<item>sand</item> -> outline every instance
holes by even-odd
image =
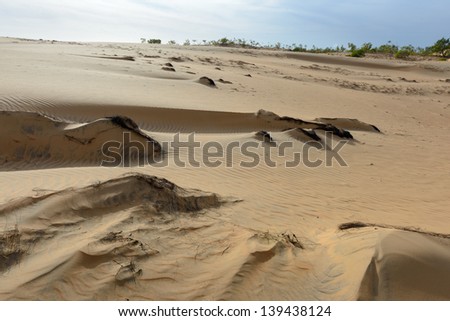
[[[443,61],[403,61],[275,51],[192,46],[188,47],[121,43],[72,43],[0,38],[0,300],[450,300],[450,135],[450,63]],[[205,160],[208,144],[225,148],[225,156]],[[105,164],[104,145],[128,139],[124,148],[111,149]],[[186,141],[195,133],[195,141],[176,151],[171,144],[176,140]],[[289,148],[265,162],[268,152],[278,152],[285,143]],[[297,152],[302,162],[288,167]],[[248,146],[246,151],[226,148],[232,145]]]

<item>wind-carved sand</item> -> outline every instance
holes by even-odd
[[[77,166],[99,166],[107,159],[102,151],[102,145],[109,141],[124,142],[124,133],[129,133],[129,142],[123,145],[121,156],[137,162],[139,157],[147,157],[151,160],[160,157],[162,152],[160,144],[140,130],[134,121],[126,117],[116,116],[103,118],[84,124],[63,122],[37,113],[19,112],[9,112],[0,112],[0,135],[5,138],[0,144],[2,152],[0,163],[3,170],[32,169]],[[129,147],[131,141],[138,142],[149,147],[146,151],[148,155],[141,155]]]
[[[50,168],[78,166],[125,166],[138,165],[142,159],[150,163],[164,157],[164,151],[160,143],[141,130],[135,121],[125,116],[110,116],[97,119],[84,123],[77,123],[54,118],[37,112],[11,111],[0,111],[0,135],[4,138],[0,144],[3,153],[0,157],[1,170],[6,170]],[[336,127],[332,123],[340,124],[344,127],[362,131],[380,132],[375,126],[352,119],[322,118],[311,122],[285,116],[281,117],[271,112],[261,110],[254,114],[185,110],[176,112],[184,114],[178,126],[167,129],[172,121],[170,117],[166,119],[161,118],[162,110],[146,108],[147,115],[156,114],[154,118],[145,124],[145,128],[150,128],[154,131],[177,132],[214,133],[225,133],[235,131],[237,125],[240,131],[249,132],[260,129],[255,135],[258,140],[275,143],[267,130],[287,132],[293,138],[306,143],[313,141],[323,141],[315,132],[329,133],[341,139],[353,139],[352,134],[346,130]],[[118,142],[122,144],[116,151],[121,157],[122,162],[111,162],[104,144],[109,142]],[[208,119],[208,127],[203,125],[199,118]],[[146,147],[143,151],[135,148],[136,144]],[[173,111],[169,109],[164,111],[170,116]],[[129,162],[124,165],[124,159]],[[303,133],[298,135],[292,133]]]
[[[124,284],[137,278],[141,275],[140,263],[159,253],[157,249],[150,247],[141,241],[138,235],[147,232],[161,237],[160,232],[154,230],[159,224],[163,227],[184,214],[195,220],[191,213],[198,213],[202,210],[219,207],[223,203],[217,195],[185,190],[164,179],[138,174],[133,174],[92,185],[79,189],[68,189],[39,196],[20,199],[0,207],[0,215],[6,221],[21,217],[20,226],[10,230],[4,226],[0,267],[1,271],[6,271],[1,290],[2,296],[9,297],[11,291],[29,298],[28,285],[41,283],[43,279],[47,279],[47,284],[57,288],[64,279],[69,280],[71,276],[77,278],[76,274],[88,272],[85,277],[100,278],[98,285],[104,287]],[[69,299],[72,295],[85,297],[87,288],[78,293],[76,283],[74,288],[64,295]],[[39,287],[31,291],[37,296],[43,295],[54,299],[56,293],[45,295]],[[52,281],[50,275],[61,275],[63,279]],[[5,246],[15,247],[15,251],[6,251]],[[47,258],[49,249],[53,252],[52,259]]]
[[[0,38],[0,135],[0,299],[34,300],[449,300],[450,260],[449,170],[450,66],[447,62],[414,62],[361,59],[338,56],[208,47],[171,47],[142,44],[87,44],[51,43]],[[217,143],[227,152],[221,164],[205,161],[205,149],[172,151],[169,144],[178,138],[184,143],[195,132],[195,144]],[[102,145],[111,141],[123,142],[125,134],[133,142],[147,146],[144,155],[127,144],[118,154],[131,162],[104,167]],[[292,168],[286,165],[295,152],[310,163],[337,154],[345,161],[308,167],[305,161]],[[259,162],[249,167],[241,165],[250,159],[238,148],[227,147],[247,144]],[[277,151],[288,142],[291,146],[284,155],[274,155],[271,165],[265,161],[269,151]],[[193,158],[202,164],[175,164],[176,157],[185,160]],[[162,160],[168,160],[167,166],[155,166]],[[151,160],[142,165],[141,157]]]

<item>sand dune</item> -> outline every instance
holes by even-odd
[[[303,53],[287,53],[286,57],[294,59],[304,60],[305,61],[319,63],[338,65],[345,66],[353,66],[366,68],[381,69],[407,69],[414,68],[414,65],[410,64],[404,64],[400,65],[395,63],[387,62],[369,61],[362,59],[354,59],[347,57],[336,56],[328,55],[322,55]]]
[[[23,110],[29,112],[37,112],[68,121],[83,122],[92,122],[99,118],[122,112],[125,108],[128,116],[132,118],[143,129],[154,132],[167,132],[226,133],[249,132],[259,130],[274,130],[281,131],[295,127],[320,130],[333,132],[335,135],[350,138],[344,129],[348,129],[375,132],[380,132],[379,128],[356,119],[336,118],[318,118],[314,120],[304,120],[287,116],[280,116],[270,111],[260,110],[255,113],[246,113],[200,110],[178,109],[169,108],[111,105],[81,105],[42,103],[38,101],[32,101],[31,107],[28,99],[12,98],[0,100],[0,109],[7,110]]]
[[[5,137],[0,146],[3,151],[0,160],[1,170],[33,169],[78,166],[133,166],[147,164],[163,158],[164,152],[160,143],[141,130],[133,119],[122,116],[114,116],[96,119],[87,123],[79,123],[69,122],[72,117],[66,117],[65,121],[54,118],[56,113],[51,116],[46,116],[40,113],[15,111],[0,111],[0,134]],[[322,118],[313,122],[285,116],[281,117],[271,112],[261,110],[254,114],[184,110],[176,110],[177,117],[173,117],[174,110],[148,107],[145,111],[149,120],[142,122],[142,127],[153,132],[178,133],[182,132],[211,133],[250,132],[255,129],[259,131],[254,135],[258,140],[270,143],[275,142],[266,130],[286,132],[291,137],[302,142],[321,141],[314,130],[324,134],[328,133],[338,138],[353,139],[352,134],[346,130],[336,127],[333,123],[352,129],[379,132],[376,127],[356,120]],[[48,113],[53,111],[49,108],[38,108],[34,109]],[[209,119],[205,126],[203,119]],[[309,131],[302,128],[309,128]]]
[[[78,189],[70,189],[32,198],[20,199],[0,208],[0,216],[5,222],[12,221],[14,217],[21,217],[20,228],[4,225],[1,239],[7,247],[2,247],[0,269],[7,272],[9,281],[3,282],[1,292],[4,297],[14,293],[14,288],[32,284],[43,278],[49,279],[52,275],[62,277],[64,270],[70,270],[73,264],[89,267],[94,267],[103,264],[118,265],[118,271],[108,282],[121,284],[134,278],[140,273],[136,268],[135,260],[143,259],[158,254],[157,250],[148,247],[140,241],[131,237],[132,232],[124,236],[120,228],[133,224],[134,219],[139,220],[145,225],[155,221],[167,222],[184,213],[196,212],[213,207],[218,207],[222,204],[217,195],[185,190],[164,179],[148,176],[134,174]],[[59,244],[51,260],[48,254],[54,243]],[[121,266],[118,260],[128,260],[129,265]],[[16,275],[25,274],[25,278],[12,278]],[[54,279],[48,286],[58,281]]]
[[[404,226],[393,226],[382,224],[373,224],[358,222],[352,222],[339,225],[341,230],[372,228],[380,231],[371,260],[364,274],[358,294],[358,300],[450,300],[450,294],[448,290],[450,285],[447,277],[450,260],[449,248],[450,244],[450,234],[435,233],[412,227]]]
[[[380,239],[373,257],[364,275],[358,296],[358,300],[450,300],[448,272],[448,267],[450,263],[450,255],[448,250],[450,242],[444,242],[441,238],[423,236],[419,234],[396,231],[388,234]]]
[[[195,46],[172,46],[137,44],[44,42],[0,38],[0,112],[0,300],[417,300],[448,300],[450,262],[448,177],[450,152],[448,136],[450,120],[450,67],[447,62],[407,61],[301,54],[278,51]],[[110,141],[123,143],[123,148],[113,149],[123,162],[100,165],[106,159],[101,147]],[[180,151],[169,146],[177,138],[186,144]],[[196,140],[192,143],[187,140],[193,132]],[[149,147],[142,152],[136,145]]]
[[[141,131],[135,123],[129,118],[117,116],[108,118],[99,119],[86,124],[68,123],[35,113],[19,112],[0,112],[0,133],[4,138],[0,145],[2,152],[0,158],[1,168],[5,170],[46,168],[45,167],[89,166],[106,164],[107,158],[102,150],[104,144],[108,142],[121,142],[123,145],[115,151],[121,156],[123,162],[140,162],[137,158],[146,156],[150,160],[161,156],[161,145],[153,139]],[[150,147],[146,150],[149,155],[143,155],[129,147],[134,141]],[[126,132],[128,134],[127,138],[123,138]]]

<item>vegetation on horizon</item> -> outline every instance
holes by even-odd
[[[313,45],[310,49],[305,45],[293,43],[292,45],[283,45],[279,42],[272,44],[264,45],[252,40],[248,41],[244,39],[229,39],[224,37],[217,40],[208,41],[206,40],[199,41],[186,39],[182,46],[211,46],[239,48],[258,49],[265,49],[282,50],[296,52],[321,53],[348,53],[352,57],[363,57],[367,54],[383,54],[396,59],[407,59],[413,56],[437,56],[443,59],[450,57],[450,38],[443,37],[437,41],[431,46],[423,48],[410,45],[400,47],[389,41],[385,44],[376,47],[370,42],[364,43],[359,47],[352,43],[348,43],[347,47],[342,46],[320,48]],[[141,38],[141,43],[161,44],[161,39],[149,39]],[[168,45],[178,45],[175,40],[169,40]]]
[[[413,55],[420,56],[438,56],[442,58],[450,57],[450,38],[442,38],[433,45],[425,48],[415,47],[411,45],[400,47],[400,48],[389,41],[387,44],[382,45],[378,47],[373,47],[372,43],[365,43],[358,49],[354,44],[350,43],[348,44],[350,56],[355,57],[362,57],[369,53],[380,54],[384,54],[388,55],[397,59],[406,59]]]
[[[141,40],[141,43],[146,43],[146,42],[150,44],[160,44],[162,43],[161,39],[148,39],[148,40],[144,38],[139,39]]]

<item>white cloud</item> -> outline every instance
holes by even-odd
[[[69,36],[76,35],[77,31],[69,28],[78,29],[79,36],[85,40],[114,39],[114,34],[119,41],[127,34],[134,32],[136,38],[151,33],[156,36],[161,33],[166,37],[204,37],[209,38],[220,30],[225,34],[242,33],[247,30],[265,28],[261,22],[264,14],[278,9],[279,0],[251,1],[237,0],[219,0],[215,1],[193,0],[189,1],[175,0],[169,1],[149,0],[36,0],[32,2],[25,0],[4,1],[0,0],[0,9],[5,8],[9,15],[4,17],[0,14],[1,20],[0,24],[3,30],[13,30],[12,26],[3,26],[8,23],[17,23],[17,18],[22,22],[22,26],[16,26],[21,30],[30,29],[30,33],[41,31],[47,33],[53,29],[52,35],[63,37],[65,31]],[[104,34],[108,29],[110,34]]]
[[[394,2],[386,0],[258,0],[96,0],[0,0],[0,35],[68,40],[113,41],[137,41],[141,37],[157,37],[166,41],[170,39],[181,41],[187,38],[194,39],[216,39],[223,36],[251,39],[263,42],[300,42],[308,44],[325,45],[347,42],[401,40],[410,43],[422,45],[429,42],[428,38],[449,36],[441,33],[445,28],[446,15],[450,9],[448,0],[429,0],[425,3],[400,0]],[[420,32],[411,32],[416,29],[420,20]],[[416,40],[420,34],[421,40]]]

